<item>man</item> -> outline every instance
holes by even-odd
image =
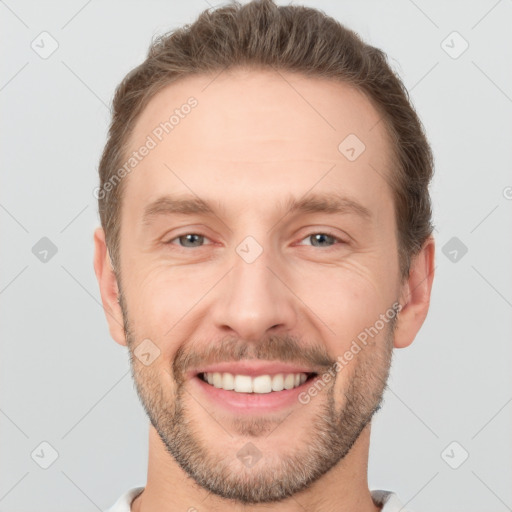
[[[367,475],[371,419],[381,405],[394,349],[410,345],[427,315],[434,270],[434,248],[428,187],[432,174],[432,154],[419,121],[398,78],[391,71],[382,52],[363,43],[358,36],[317,10],[295,6],[279,7],[267,0],[206,10],[195,23],[156,40],[145,62],[130,73],[117,89],[109,138],[100,165],[99,204],[102,226],[95,234],[95,268],[111,335],[119,344],[128,346],[137,392],[151,422],[147,485],[128,490],[110,510],[139,512],[210,511],[404,511],[396,493],[368,488]]]

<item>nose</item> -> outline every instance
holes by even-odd
[[[234,264],[232,269],[219,284],[211,312],[215,326],[226,334],[235,335],[247,341],[258,341],[266,335],[292,330],[296,324],[297,314],[294,294],[286,284],[286,277],[276,262],[272,262],[268,253],[264,251],[255,261],[248,263],[235,253]]]

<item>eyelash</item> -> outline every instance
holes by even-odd
[[[317,231],[309,234],[300,240],[301,242],[316,235],[325,235],[333,239],[334,241],[333,245],[323,248],[324,250],[328,250],[336,245],[336,243],[346,244],[347,242],[332,233],[328,231]],[[198,247],[185,247],[177,244],[173,244],[173,242],[189,235],[193,235],[197,236],[202,237],[206,240],[209,240],[209,238],[199,233],[193,232],[185,233],[174,238],[164,243],[167,245],[176,245],[183,249],[194,249]],[[310,243],[309,246],[316,247]],[[203,245],[199,246],[199,247],[203,247]]]

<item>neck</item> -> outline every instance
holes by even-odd
[[[144,490],[132,503],[131,512],[150,512],[156,510],[167,512],[179,510],[210,512],[300,512],[306,510],[313,512],[351,512],[355,510],[359,512],[378,512],[381,508],[376,506],[372,500],[367,481],[367,473],[370,433],[370,424],[365,428],[350,451],[342,461],[305,490],[296,494],[285,500],[272,504],[246,505],[219,497],[200,487],[186,474],[167,451],[154,427],[150,424],[149,435],[149,458],[147,483]]]

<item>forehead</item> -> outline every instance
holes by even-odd
[[[247,69],[237,69],[213,74],[188,77],[167,86],[152,98],[137,120],[129,142],[130,153],[145,145],[151,147],[129,175],[123,203],[133,200],[149,200],[177,188],[196,194],[229,192],[221,186],[228,182],[231,187],[252,188],[254,195],[283,188],[301,195],[325,174],[330,175],[321,181],[324,188],[343,187],[354,193],[384,191],[385,184],[382,178],[389,172],[391,152],[390,143],[379,113],[363,93],[344,83],[282,71]]]

